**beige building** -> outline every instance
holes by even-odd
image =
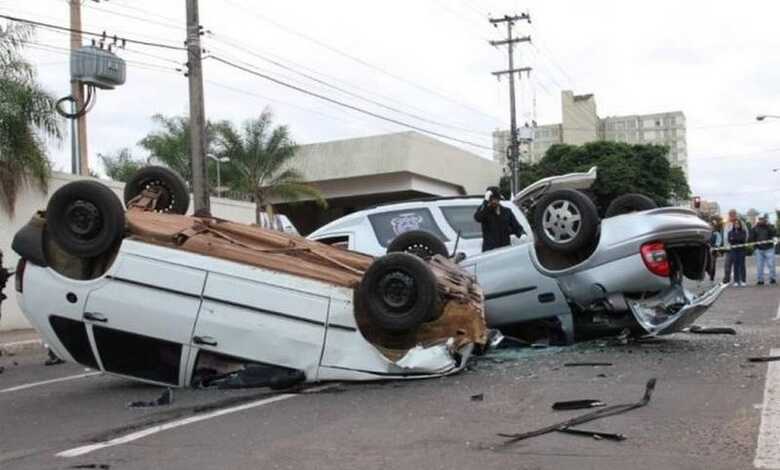
[[[688,170],[685,115],[680,111],[660,113],[599,118],[594,95],[574,95],[572,91],[564,90],[561,95],[562,123],[534,127],[533,140],[521,150],[521,159],[528,163],[536,163],[542,158],[549,147],[555,144],[563,144],[579,145],[589,142],[600,140],[623,142],[631,144],[658,144],[668,146],[670,150],[668,156],[671,165],[679,167],[687,174]],[[494,152],[502,168],[506,167],[506,149],[509,144],[509,131],[496,130],[493,134]]]
[[[426,197],[455,196],[471,194],[482,194],[487,186],[497,185],[500,176],[498,163],[414,131],[302,145],[293,164],[303,175],[306,181],[321,192],[328,203],[328,209],[321,209],[312,200],[275,205],[280,212],[288,216],[302,234],[307,234],[319,227],[346,214],[377,204]]]

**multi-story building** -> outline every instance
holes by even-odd
[[[572,91],[564,90],[562,94],[562,123],[537,126],[533,130],[533,141],[521,147],[521,159],[527,163],[536,163],[542,158],[549,147],[555,144],[563,144],[579,145],[589,142],[600,140],[623,142],[631,144],[659,144],[669,146],[668,158],[672,166],[681,167],[686,174],[688,170],[685,115],[680,111],[639,115],[619,116],[598,118],[594,94],[574,95]],[[494,153],[502,168],[506,166],[506,149],[509,144],[509,131],[498,130],[493,133]]]

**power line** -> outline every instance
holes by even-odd
[[[34,25],[55,30],[80,33],[81,34],[100,38],[111,39],[115,39],[120,42],[132,43],[140,45],[176,50],[187,50],[183,47],[159,43],[139,40],[124,37],[112,36],[107,35],[105,32],[99,33],[89,31],[73,29],[71,28],[33,20],[25,19],[3,14],[0,14],[0,18],[3,18],[12,21]]]
[[[172,24],[168,22],[163,22],[147,17],[141,17],[125,13],[109,10],[87,2],[83,4],[85,6],[93,10],[116,16],[118,16],[130,19],[158,25],[179,32],[183,32],[186,30],[183,26],[176,24]]]
[[[370,68],[394,79],[402,82],[452,103],[478,113],[497,122],[503,122],[503,120],[487,113],[471,105],[450,97],[442,93],[403,77],[358,57],[354,56],[326,43],[304,33],[299,32],[287,26],[237,4],[231,0],[225,0],[230,4],[254,16],[259,19],[287,32],[298,37],[313,43],[336,54],[340,55],[364,66]]]
[[[337,105],[346,108],[401,126],[431,135],[479,148],[488,150],[492,150],[492,148],[472,141],[461,139],[414,125],[361,108],[326,96],[283,81],[213,55],[208,58],[234,68],[273,82],[283,86]]]
[[[238,45],[230,44],[234,47],[252,56],[270,63],[285,70],[293,72],[310,80],[340,92],[344,94],[364,101],[375,105],[390,111],[397,113],[431,124],[439,126],[483,136],[490,136],[489,133],[482,132],[453,125],[428,118],[419,114],[409,112],[393,106],[391,106],[338,86],[309,74],[296,69],[278,61],[264,56],[256,52]]]

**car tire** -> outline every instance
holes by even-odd
[[[126,205],[134,198],[141,194],[145,189],[155,187],[161,189],[156,211],[177,214],[185,214],[189,207],[190,198],[186,183],[182,177],[169,168],[160,166],[146,166],[137,171],[124,187],[124,201]]]
[[[636,212],[658,208],[658,206],[654,200],[647,196],[637,193],[629,193],[617,197],[608,206],[605,213],[605,218]]]
[[[392,240],[387,249],[387,253],[393,253],[400,252],[412,254],[421,258],[427,260],[438,254],[447,257],[449,254],[446,246],[443,241],[430,232],[422,230],[413,230],[401,234]]]
[[[124,209],[121,202],[111,189],[100,183],[89,180],[81,180],[69,183],[57,190],[52,196],[47,206],[46,219],[46,231],[58,246],[68,254],[82,258],[96,257],[108,251],[122,238],[125,228],[125,220]]]
[[[570,189],[561,189],[546,195],[535,205],[533,213],[534,231],[539,241],[545,246],[556,252],[566,254],[575,253],[588,248],[594,244],[598,235],[600,221],[597,210],[593,202],[585,195],[578,191]]]
[[[416,330],[422,323],[439,318],[442,312],[435,275],[425,262],[416,256],[406,253],[391,253],[375,260],[366,271],[358,288],[359,305],[365,309],[365,313],[371,324],[387,332],[394,333],[406,333]]]

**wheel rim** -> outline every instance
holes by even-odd
[[[146,190],[159,191],[159,196],[157,200],[156,212],[168,212],[174,209],[176,201],[173,191],[160,179],[152,179],[141,182],[140,188],[141,186],[141,191]]]
[[[380,279],[378,287],[378,293],[383,302],[392,312],[403,312],[409,309],[414,303],[416,299],[416,285],[413,277],[402,271],[391,271]]]
[[[99,209],[91,202],[82,200],[76,200],[67,206],[65,210],[65,218],[68,230],[74,235],[81,239],[89,239],[102,228],[102,220]]]
[[[417,242],[408,246],[404,251],[405,252],[416,256],[426,260],[430,259],[435,254],[430,246],[426,244],[421,242]]]
[[[545,209],[543,216],[542,223],[545,236],[558,243],[568,243],[574,240],[580,231],[581,227],[581,214],[576,205],[566,200],[556,200],[549,204]]]

